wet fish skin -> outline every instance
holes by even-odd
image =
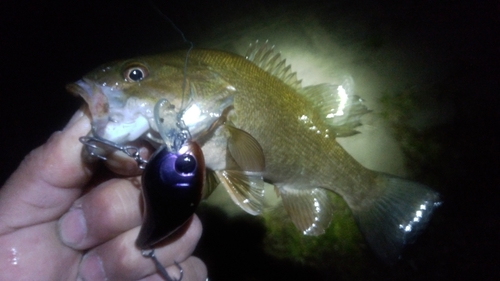
[[[252,50],[244,57],[220,51],[195,49],[189,54],[189,63],[185,69],[185,50],[105,64],[86,76],[71,89],[84,97],[95,117],[95,131],[101,136],[116,142],[130,141],[129,136],[141,135],[153,142],[156,129],[151,109],[158,99],[165,98],[177,108],[186,109],[184,117],[197,133],[193,137],[202,147],[208,170],[212,175],[212,185],[222,183],[237,204],[251,214],[259,214],[262,208],[263,188],[262,180],[274,184],[293,223],[306,235],[321,235],[332,220],[333,210],[326,192],[336,192],[347,202],[361,230],[374,251],[382,260],[391,263],[397,260],[405,244],[412,242],[426,226],[435,207],[440,204],[439,195],[424,185],[366,169],[345,151],[335,140],[336,136],[345,136],[355,133],[354,127],[359,126],[359,117],[368,111],[352,94],[344,106],[345,116],[331,116],[342,107],[339,98],[345,89],[350,95],[349,83],[332,87],[326,84],[302,88],[293,73],[283,60],[268,47],[259,47]],[[139,124],[119,130],[128,132],[115,135],[112,124]],[[144,77],[136,81],[130,76],[131,70],[140,70]],[[202,112],[190,116],[197,109]]]

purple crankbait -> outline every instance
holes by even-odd
[[[175,263],[180,272],[180,279],[171,278],[155,256],[154,245],[171,235],[189,221],[201,199],[203,186],[205,179],[205,162],[201,147],[195,142],[191,141],[189,132],[182,121],[182,112],[176,112],[173,106],[165,98],[155,104],[154,114],[159,133],[164,143],[155,152],[148,161],[140,157],[138,147],[122,145],[96,136],[86,136],[80,138],[88,153],[103,160],[107,158],[100,153],[104,149],[111,149],[121,151],[134,159],[143,171],[142,178],[142,195],[145,209],[143,217],[143,223],[135,243],[142,251],[142,255],[152,259],[161,275],[168,281],[180,281],[184,273],[179,263]]]
[[[140,232],[136,241],[136,245],[142,249],[148,249],[174,232],[186,222],[193,214],[201,198],[201,194],[205,172],[205,167],[203,155],[201,149],[197,143],[188,141],[182,146],[178,152],[168,151],[165,146],[157,150],[148,162],[142,176],[143,194],[144,204],[145,208],[144,219]]]

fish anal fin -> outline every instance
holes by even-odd
[[[261,213],[263,207],[264,195],[264,183],[262,175],[259,173],[254,173],[235,170],[220,170],[215,172],[219,180],[225,188],[233,201],[242,209],[248,213],[253,215],[257,215]]]
[[[368,243],[377,256],[387,263],[392,264],[398,260],[405,245],[414,242],[418,235],[424,230],[428,223],[435,208],[441,204],[438,193],[423,185],[415,182],[380,173],[375,182],[376,188],[381,191],[377,197],[366,199],[366,201],[359,204],[351,204],[351,209],[360,229],[364,235]]]
[[[292,188],[286,186],[280,187],[280,191],[284,207],[295,226],[305,235],[317,236],[323,234],[330,224],[333,214],[333,209],[326,190],[321,188]]]
[[[231,125],[226,123],[225,127],[228,131],[230,135],[227,142],[228,150],[236,163],[237,163],[240,169],[244,171],[261,172],[265,169],[265,160],[263,151],[260,145],[257,140],[248,133]]]

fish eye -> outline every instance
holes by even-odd
[[[180,173],[186,174],[194,172],[194,171],[196,167],[196,162],[195,158],[192,155],[186,154],[182,155],[181,155],[176,159],[175,164],[175,170]]]
[[[147,68],[145,66],[141,65],[133,65],[128,67],[127,67],[123,74],[124,77],[126,81],[133,82],[138,82],[142,80],[147,77],[149,73]]]

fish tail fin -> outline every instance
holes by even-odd
[[[380,195],[375,198],[366,199],[358,208],[353,208],[353,214],[366,240],[376,254],[384,261],[390,265],[400,258],[400,254],[406,244],[412,243],[416,238],[426,227],[435,208],[441,204],[438,193],[432,190],[426,186],[415,182],[380,173],[376,179],[377,190],[380,190]]]

